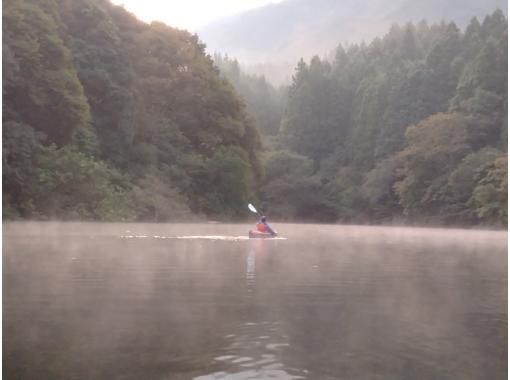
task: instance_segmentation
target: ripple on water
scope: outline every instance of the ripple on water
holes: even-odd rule
[[[217,372],[193,378],[193,380],[244,380],[253,379],[262,380],[266,379],[285,380],[305,379],[305,377],[297,375],[292,375],[288,373],[284,370],[278,369],[271,369],[263,369],[259,371],[253,370],[247,370],[234,373],[221,372]]]
[[[287,335],[281,329],[281,321],[264,321],[260,322],[246,321],[241,326],[245,333],[241,335],[231,334],[224,336],[228,343],[225,355],[215,357],[214,361],[222,365],[222,370],[206,374],[194,378],[194,380],[231,380],[254,379],[269,379],[284,380],[305,379],[308,372],[303,369],[287,368],[282,361],[282,356],[290,346]]]

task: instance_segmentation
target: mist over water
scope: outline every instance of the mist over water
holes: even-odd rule
[[[246,240],[249,225],[201,224],[151,224],[11,223],[3,225],[3,375],[9,379],[350,379],[494,379],[507,377],[507,232],[496,231],[278,224],[273,225],[287,240]]]

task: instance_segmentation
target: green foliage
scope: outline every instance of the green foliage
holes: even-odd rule
[[[470,203],[477,213],[478,217],[485,222],[506,226],[508,221],[508,197],[508,155],[499,155],[485,171],[480,173],[478,184],[474,190]]]
[[[38,168],[33,179],[35,183],[30,193],[31,198],[35,207],[34,216],[64,219],[78,219],[82,218],[91,220],[96,219],[100,220],[111,217],[122,220],[132,218],[131,210],[122,210],[121,205],[128,205],[127,201],[123,199],[126,195],[127,185],[119,174],[107,167],[103,162],[97,161],[71,147],[65,147],[60,149],[50,146],[40,155],[36,159],[36,164]],[[107,207],[108,202],[111,206]]]
[[[272,136],[278,134],[279,128],[284,106],[284,88],[275,89],[263,76],[250,75],[243,72],[237,60],[231,59],[226,55],[214,54],[214,62],[221,72],[233,85],[245,102],[249,113],[254,116],[257,129],[263,134]]]
[[[71,145],[58,149],[55,145],[43,146],[44,136],[34,131],[31,127],[14,122],[8,122],[4,125],[3,148],[3,161],[4,207],[4,217],[38,218],[87,219],[108,219],[115,220],[132,218],[133,216],[129,209],[129,203],[124,200],[128,183],[116,172],[108,168],[103,162],[95,161],[92,157],[80,152]],[[109,199],[112,204],[108,211],[105,203]],[[126,207],[121,207],[123,200]]]
[[[479,180],[480,172],[485,171],[494,161],[501,152],[492,148],[485,148],[467,155],[454,170],[450,172],[447,185],[443,191],[443,195],[447,204],[445,208],[448,212],[449,219],[460,221],[465,221],[476,222],[477,218],[476,212],[470,205],[469,201]]]
[[[5,5],[3,14],[4,46],[8,48],[10,70],[15,66],[16,76],[4,85],[4,112],[15,121],[25,123],[46,134],[49,142],[61,146],[70,142],[74,131],[79,128],[87,128],[90,118],[89,106],[74,68],[70,51],[65,45],[56,22],[53,17],[44,11],[41,3],[33,1],[9,0]]]
[[[266,179],[297,178],[311,176],[313,173],[313,162],[309,159],[303,156],[285,151],[276,151],[270,153],[265,159]]]
[[[399,205],[398,198],[393,186],[397,179],[398,160],[394,157],[393,157],[380,161],[375,168],[368,172],[365,177],[361,188],[362,194],[364,199],[369,202],[370,208],[376,218],[383,218],[391,214],[391,213],[399,210]]]
[[[303,220],[315,220],[319,218],[330,221],[335,220],[337,216],[334,203],[330,198],[319,177],[313,175],[313,161],[303,156],[285,151],[276,151],[268,154],[265,158],[265,179],[260,190],[264,208],[270,209],[271,215],[282,218],[297,218]]]
[[[199,166],[197,166],[192,174],[192,188],[190,192],[190,196],[193,201],[195,211],[203,212],[207,214],[222,215],[233,217],[239,216],[245,213],[245,206],[253,197],[253,177],[250,172],[250,166],[247,155],[241,149],[233,147],[225,147],[216,151],[213,156],[208,159]]]
[[[8,0],[4,6],[3,21],[5,60],[4,74],[10,76],[3,84],[4,104],[4,210],[7,217],[112,220],[180,220],[191,217],[191,211],[218,216],[237,214],[253,192],[252,180],[261,176],[259,157],[260,139],[254,123],[233,87],[221,77],[197,36],[157,23],[145,24],[121,8],[105,0]]]
[[[498,219],[493,211],[480,212],[484,199],[489,203],[490,186],[475,192],[479,182],[475,175],[502,150],[506,152],[507,120],[507,21],[500,10],[484,18],[482,25],[474,18],[463,34],[454,23],[433,25],[422,22],[417,25],[393,26],[384,37],[375,39],[368,45],[339,46],[331,62],[314,57],[309,64],[303,60],[298,62],[289,93],[288,106],[283,117],[279,149],[287,149],[312,160],[313,168],[308,176],[320,184],[317,192],[324,201],[333,202],[329,209],[342,221],[361,222],[387,221],[404,215],[409,221],[418,222],[469,224]],[[287,190],[282,180],[274,179],[282,198]],[[329,213],[318,215],[318,220],[327,220]]]
[[[34,209],[33,199],[30,196],[30,191],[35,185],[34,180],[37,174],[38,169],[35,159],[44,152],[44,148],[42,144],[44,137],[42,133],[34,131],[30,126],[12,121],[3,123],[2,155],[3,179],[3,204],[5,216],[18,216],[25,217],[30,216]]]
[[[147,25],[106,0],[7,0],[3,9],[3,217],[157,221],[190,219],[193,213],[221,218],[245,216],[245,204],[258,197],[274,217],[327,221],[374,222],[403,216],[415,222],[506,224],[506,186],[507,86],[507,18],[498,10],[480,22],[474,18],[463,33],[452,23],[394,25],[387,34],[367,44],[339,46],[331,60],[314,57],[308,62],[299,60],[289,89],[275,89],[262,77],[245,74],[236,60],[221,56],[209,57],[197,36],[156,22]],[[272,150],[260,161],[261,131]]]
[[[342,113],[347,111],[343,96],[336,91],[335,82],[331,80],[332,70],[330,63],[321,61],[318,57],[313,57],[309,66],[301,60],[298,64],[293,83],[289,90],[289,98],[286,113],[282,122],[282,137],[293,151],[307,156],[313,159],[316,165],[323,159],[332,153],[342,142],[341,137],[347,126],[341,120]]]
[[[139,179],[129,195],[129,200],[133,202],[138,220],[151,222],[172,221],[188,221],[193,218],[193,214],[187,205],[187,201],[185,197],[176,190],[170,183],[161,181],[160,176],[150,173]],[[115,205],[117,202],[110,202],[108,198],[104,205],[108,211],[109,205]]]
[[[422,215],[428,215],[432,216],[439,215],[444,204],[441,195],[441,191],[447,180],[446,174],[453,169],[470,150],[467,120],[460,114],[436,114],[414,126],[409,127],[406,133],[408,145],[398,156],[401,166],[399,175],[401,179],[394,185],[405,215],[415,218]]]

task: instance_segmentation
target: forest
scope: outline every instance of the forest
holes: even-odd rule
[[[7,219],[133,221],[169,221],[207,219],[235,221],[247,217],[246,203],[257,203],[272,220],[338,223],[403,223],[429,225],[472,225],[507,226],[507,18],[500,9],[480,20],[474,18],[463,31],[452,22],[393,25],[385,35],[361,44],[340,44],[330,56],[298,61],[290,85],[276,88],[262,76],[245,74],[234,57],[207,54],[199,36],[155,22],[147,24],[105,0],[5,0],[3,6],[3,216]]]
[[[222,78],[196,35],[158,23],[144,24],[122,8],[103,0],[9,0],[3,3],[3,52],[3,213],[5,218],[84,220],[139,220],[148,221],[187,220],[196,215],[235,217],[245,212],[240,206],[253,198],[253,182],[261,177],[262,170],[259,161],[260,139],[253,118],[247,113],[242,100],[228,82]]]

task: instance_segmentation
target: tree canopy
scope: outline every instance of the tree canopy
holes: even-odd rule
[[[243,203],[253,192],[252,181],[261,175],[258,153],[260,146],[259,134],[242,100],[228,81],[222,77],[197,36],[156,22],[149,24],[143,23],[123,9],[105,0],[9,0],[4,3],[3,22],[5,60],[3,66],[3,149],[4,215],[9,217],[117,220],[168,220],[188,218],[195,214],[240,216],[244,211]]]
[[[452,22],[393,25],[386,34],[367,43],[341,45],[328,57],[298,60],[290,87],[276,89],[262,76],[246,74],[236,59],[221,55],[209,56],[198,36],[155,22],[147,24],[106,0],[6,0],[3,9],[3,201],[5,218],[117,220],[183,220],[198,215],[229,219],[246,216],[246,202],[257,199],[272,217],[288,220],[369,223],[403,220],[415,223],[478,224],[503,225],[507,224],[507,168],[508,88],[507,18],[500,9],[480,20],[473,18],[463,32]]]
[[[384,37],[375,39],[369,44],[340,45],[331,59],[315,57],[308,62],[301,60],[297,63],[280,129],[278,148],[312,161],[313,170],[305,177],[321,185],[312,190],[300,173],[301,184],[296,184],[296,178],[268,177],[264,195],[270,203],[287,202],[274,195],[287,186],[295,193],[316,197],[328,205],[321,213],[315,204],[302,213],[313,220],[333,220],[371,223],[405,219],[409,222],[460,224],[506,224],[506,192],[507,112],[507,19],[498,9],[480,23],[475,17],[462,33],[454,23],[394,25]],[[292,173],[294,164],[288,161],[288,173]]]

